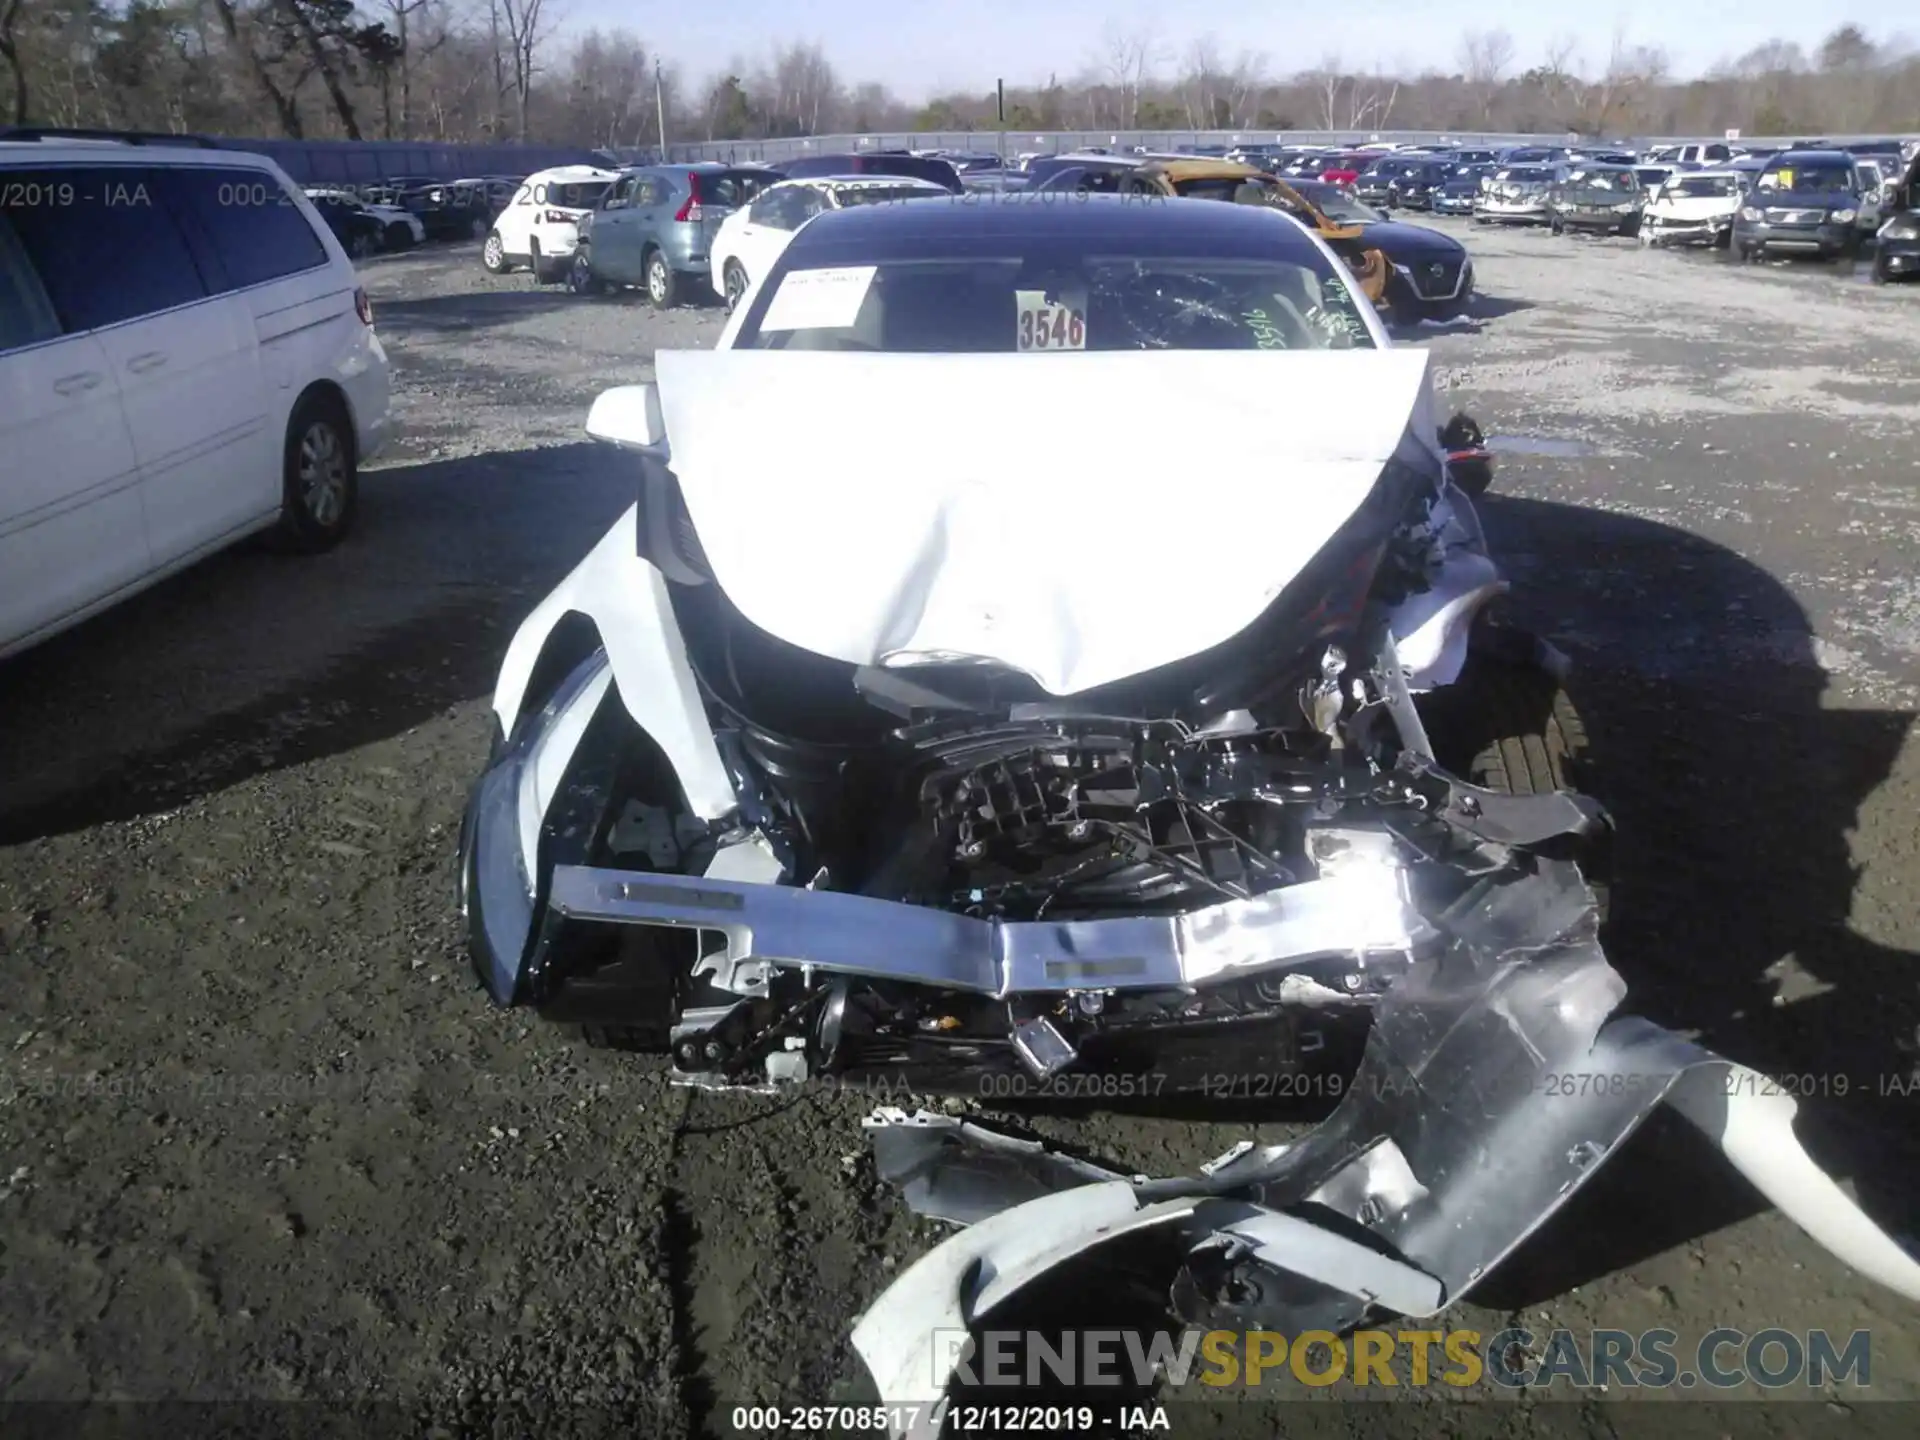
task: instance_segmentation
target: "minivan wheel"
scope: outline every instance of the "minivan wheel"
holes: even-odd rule
[[[656,249],[649,254],[646,265],[646,283],[649,299],[654,308],[663,310],[675,306],[678,298],[678,278],[662,252]]]
[[[301,553],[316,553],[333,547],[349,532],[357,509],[357,468],[351,422],[342,403],[333,394],[318,392],[301,399],[290,420],[284,449],[282,510],[276,536],[281,548]]]
[[[738,262],[729,260],[724,268],[724,299],[727,312],[732,313],[743,298],[748,286],[748,279],[743,269]]]
[[[506,260],[502,241],[497,231],[491,231],[487,234],[482,253],[483,268],[490,273],[496,275],[505,273],[509,267]]]

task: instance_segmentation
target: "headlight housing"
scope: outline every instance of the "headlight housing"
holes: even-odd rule
[[[1740,218],[1751,222],[1759,221],[1762,217],[1762,213],[1758,208],[1751,206],[1744,206],[1739,212]]]
[[[1857,211],[1850,208],[1833,212],[1832,217],[1833,223],[1851,223],[1856,219]]]
[[[1634,203],[1629,201],[1618,203],[1614,206],[1615,213],[1631,213],[1636,207]]]
[[[1880,229],[1879,237],[1883,239],[1905,240],[1920,239],[1920,215],[1900,215],[1889,219]]]

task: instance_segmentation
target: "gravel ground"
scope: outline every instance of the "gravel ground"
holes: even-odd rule
[[[823,1401],[846,1377],[846,1323],[935,1234],[873,1182],[857,1133],[858,1096],[738,1099],[670,1090],[652,1061],[594,1051],[486,1004],[468,975],[452,906],[449,852],[486,740],[485,692],[513,624],[627,503],[627,473],[580,439],[587,403],[602,386],[648,378],[655,348],[711,344],[721,321],[713,308],[656,315],[635,298],[589,301],[484,274],[469,246],[373,263],[365,274],[393,360],[404,440],[366,475],[359,535],[317,561],[232,553],[0,668],[0,1397],[15,1400],[377,1398],[420,1425],[495,1429],[501,1406],[605,1416],[656,1440],[731,1435],[734,1404]],[[1640,1010],[1812,1091],[1802,1132],[1890,1226],[1914,1232],[1915,1126],[1895,1084],[1916,1075],[1920,747],[1908,737],[1920,680],[1918,295],[1877,289],[1832,266],[1766,266],[1448,224],[1475,248],[1483,292],[1468,323],[1420,329],[1450,400],[1478,415],[1505,454],[1487,520],[1516,579],[1516,607],[1575,655],[1596,747],[1595,782],[1624,832],[1612,954]],[[1455,1318],[1463,1326],[1595,1327],[1872,1329],[1874,1397],[1920,1397],[1920,1316],[1830,1258],[1667,1128],[1655,1125]],[[1032,1125],[1145,1171],[1192,1165],[1245,1133],[1220,1117],[1029,1116]],[[1516,1433],[1520,1423],[1610,1435],[1619,1392],[1568,1405],[1396,1406],[1368,1426],[1412,1435]],[[1178,1434],[1274,1433],[1270,1406],[1180,1408]],[[1875,1410],[1853,1395],[1800,1409],[1862,1433]],[[1756,1429],[1759,1410],[1701,1432]]]

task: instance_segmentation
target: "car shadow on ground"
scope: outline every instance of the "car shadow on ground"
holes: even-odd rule
[[[1630,986],[1622,1010],[1698,1036],[1701,1044],[1776,1078],[1801,1104],[1795,1132],[1829,1172],[1853,1180],[1865,1208],[1894,1233],[1912,1233],[1920,1217],[1909,1181],[1920,1153],[1901,1086],[1916,1070],[1916,955],[1868,940],[1849,924],[1859,874],[1849,841],[1871,796],[1892,773],[1916,717],[1906,712],[1836,707],[1801,605],[1772,577],[1731,550],[1663,524],[1552,503],[1494,496],[1483,507],[1493,550],[1541,585],[1515,587],[1555,607],[1532,618],[1541,629],[1572,616],[1587,638],[1570,687],[1590,728],[1591,752],[1581,784],[1607,802],[1619,827],[1606,951]],[[1767,1208],[1765,1203],[1695,1131],[1663,1109],[1543,1233],[1503,1266],[1478,1298],[1495,1306],[1532,1304]]]
[[[1852,1181],[1868,1213],[1896,1235],[1920,1230],[1911,1181],[1920,1153],[1911,1121],[1920,956],[1866,939],[1849,925],[1858,875],[1849,842],[1869,799],[1891,774],[1916,718],[1907,712],[1832,707],[1804,610],[1784,586],[1735,552],[1678,529],[1624,515],[1496,494],[1481,503],[1491,545],[1516,577],[1515,618],[1542,632],[1577,628],[1583,639],[1569,686],[1589,729],[1590,751],[1575,781],[1607,803],[1617,823],[1606,952],[1629,986],[1619,1013],[1641,1015],[1778,1080],[1801,1104],[1795,1133],[1829,1173]],[[1764,1210],[1767,1204],[1697,1132],[1662,1108],[1548,1225],[1490,1276],[1473,1298],[1501,1310],[1535,1305]],[[1211,1123],[1315,1123],[1333,1102],[1214,1097],[1168,1097],[1107,1104],[1108,1111]],[[1529,615],[1526,597],[1553,608]],[[1125,1174],[1131,1164],[1094,1156]]]
[[[381,740],[489,691],[514,624],[580,559],[630,501],[631,475],[619,458],[602,447],[581,443],[388,468],[363,475],[358,525],[345,544],[325,555],[293,558],[246,545],[218,556],[0,666],[0,746],[11,772],[0,800],[0,845],[171,809],[259,774]]]
[[[556,310],[579,306],[583,301],[560,284],[524,290],[481,291],[404,300],[375,300],[375,320],[379,329],[403,340],[411,333],[443,333],[485,329],[514,323]]]

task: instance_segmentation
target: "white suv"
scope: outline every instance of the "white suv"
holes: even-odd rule
[[[356,512],[358,464],[378,451],[389,433],[389,367],[351,263],[307,199],[270,160],[235,150],[50,138],[0,141],[0,655],[20,650],[245,536],[272,529],[290,550],[321,551],[344,537]]]
[[[498,216],[484,242],[481,262],[488,272],[499,275],[522,265],[533,272],[536,283],[554,283],[565,277],[577,247],[582,220],[593,212],[620,172],[582,165],[572,165],[541,171],[527,177]]]

